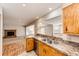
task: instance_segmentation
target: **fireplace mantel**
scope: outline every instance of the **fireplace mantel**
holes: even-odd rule
[[[3,37],[7,38],[16,37],[16,30],[4,30],[5,36]]]

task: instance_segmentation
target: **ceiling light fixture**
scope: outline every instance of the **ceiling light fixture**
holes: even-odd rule
[[[36,19],[40,18],[38,17],[37,15]]]
[[[23,7],[27,6],[25,5],[27,4],[22,4]]]
[[[50,12],[52,9],[52,8],[48,8]]]

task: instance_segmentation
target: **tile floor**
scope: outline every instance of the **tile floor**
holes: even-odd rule
[[[34,51],[28,52],[25,51],[21,54],[17,56],[37,56],[35,52]]]

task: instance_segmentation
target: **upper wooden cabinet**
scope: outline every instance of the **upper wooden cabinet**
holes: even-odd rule
[[[64,24],[64,33],[68,34],[72,34],[79,35],[79,3],[75,3],[73,4],[72,4],[64,8],[63,9],[63,16],[64,22],[63,20]]]

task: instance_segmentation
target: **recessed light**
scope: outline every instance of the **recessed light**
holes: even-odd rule
[[[23,7],[27,6],[25,5],[27,4],[22,4]]]
[[[36,19],[40,18],[38,17],[37,15]]]
[[[48,8],[50,12],[52,9],[52,8]]]

